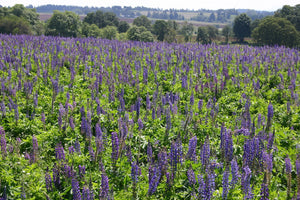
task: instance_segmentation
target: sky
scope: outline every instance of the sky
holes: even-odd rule
[[[0,0],[0,5],[7,7],[12,6],[16,4],[22,4],[25,6],[31,5],[36,6],[34,7],[48,4],[61,5],[69,5],[95,7],[110,7],[115,5],[122,6],[133,6],[131,7],[141,6],[155,8],[170,9],[168,8],[183,9],[192,9],[196,10],[201,9],[209,9],[213,10],[222,9],[229,9],[233,8],[238,9],[250,9],[270,11],[275,11],[278,9],[282,8],[283,5],[288,5],[295,6],[296,4],[300,4],[300,0],[183,0],[179,1],[171,0],[85,0],[63,0],[65,1],[57,0]]]

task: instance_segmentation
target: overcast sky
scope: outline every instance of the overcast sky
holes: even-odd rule
[[[12,6],[16,4],[30,5],[37,6],[49,4],[62,5],[71,5],[95,7],[110,7],[115,5],[124,6],[133,6],[131,7],[139,6],[143,6],[147,7],[169,9],[167,8],[186,9],[192,9],[197,10],[202,8],[207,9],[214,9],[212,10],[221,9],[229,9],[231,8],[240,9],[238,8],[247,9],[263,10],[270,11],[274,11],[280,8],[284,5],[289,5],[293,6],[297,4],[300,4],[300,0],[180,0],[182,1],[174,0],[85,0],[63,0],[65,1],[57,0],[1,0],[0,5],[5,6]]]

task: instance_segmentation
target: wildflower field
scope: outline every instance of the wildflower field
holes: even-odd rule
[[[1,144],[0,167],[0,200],[37,199],[72,199],[76,200],[109,199],[292,199],[300,199],[300,57],[299,50],[282,47],[220,46],[214,45],[125,42],[86,38],[72,38],[0,35],[0,132]]]

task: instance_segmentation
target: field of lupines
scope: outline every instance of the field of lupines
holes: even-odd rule
[[[300,109],[299,105],[300,81],[300,55],[298,50],[279,47],[221,46],[213,45],[125,42],[86,38],[68,38],[0,35],[0,93],[0,123],[1,150],[0,163],[0,199],[72,199],[76,200],[109,199],[300,199]]]

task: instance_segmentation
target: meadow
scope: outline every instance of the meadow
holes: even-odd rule
[[[152,43],[108,40],[89,38],[71,38],[17,35],[0,35],[0,132],[1,144],[0,167],[0,199],[52,199],[72,199],[76,200],[107,199],[294,199],[300,198],[300,109],[299,105],[300,81],[300,60],[299,50],[282,47],[254,47],[243,45],[215,45]]]

